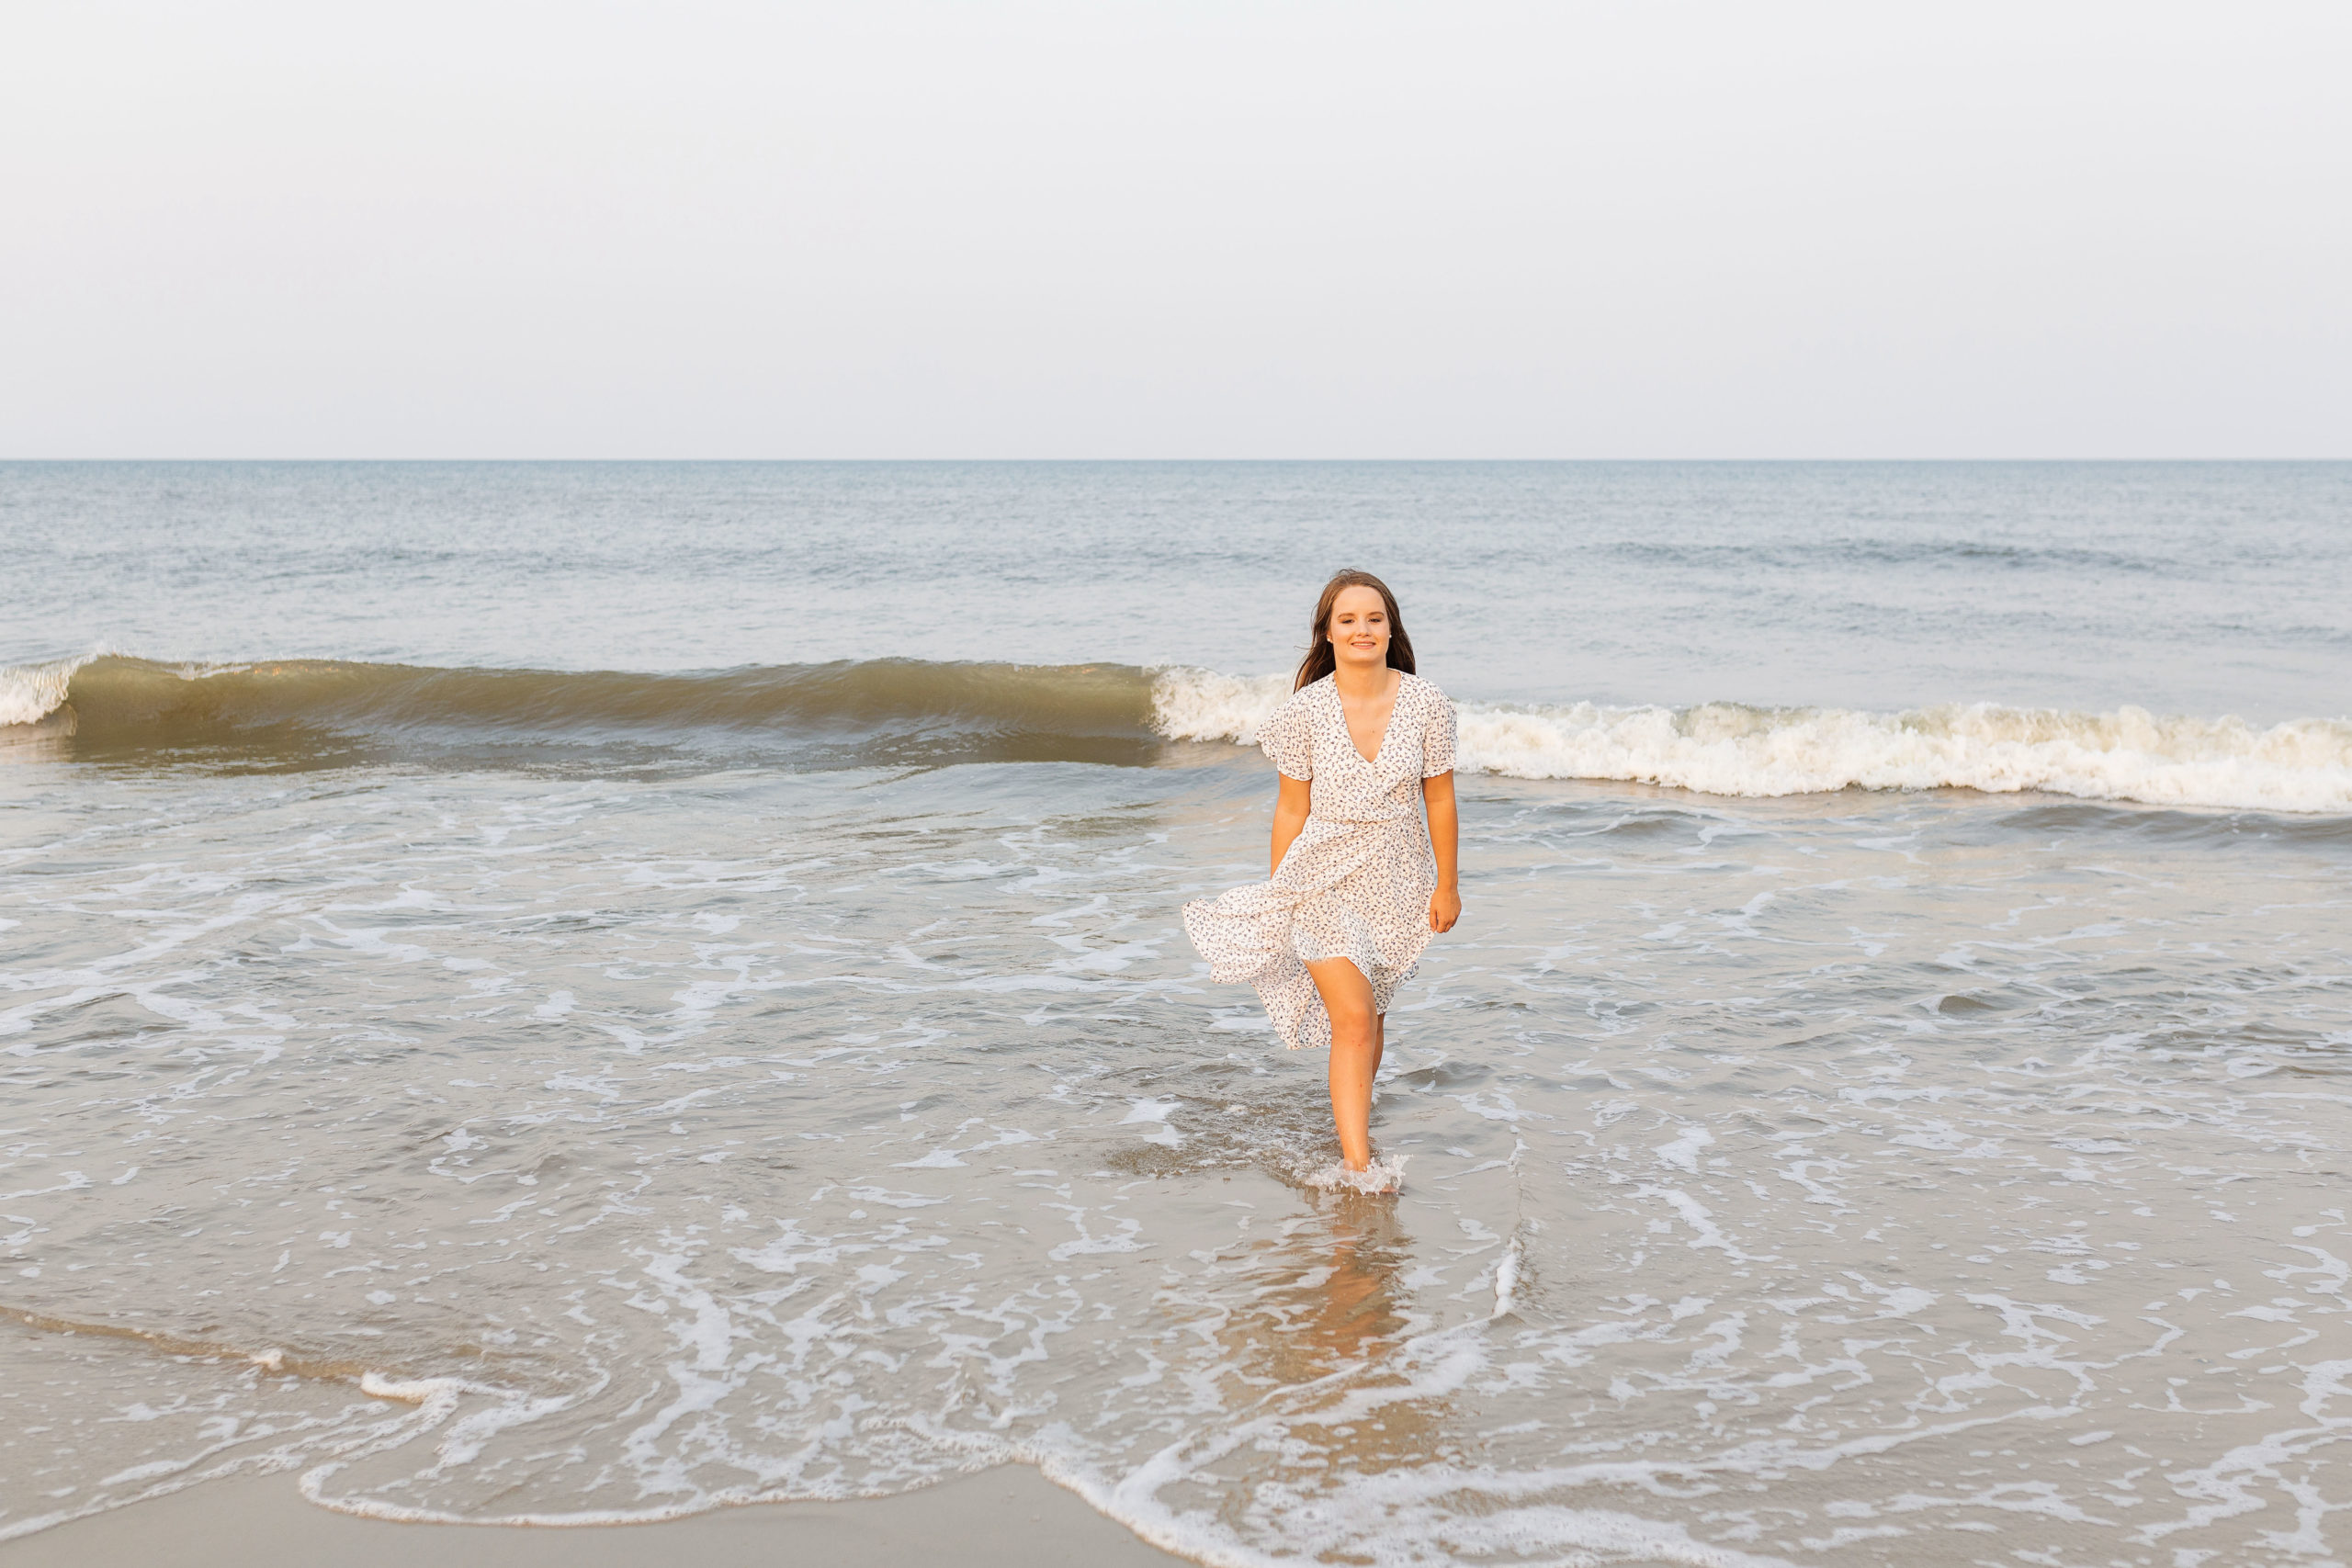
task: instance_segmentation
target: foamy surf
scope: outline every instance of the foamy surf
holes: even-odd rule
[[[1393,1195],[1402,1191],[1407,1156],[1375,1156],[1363,1170],[1353,1170],[1337,1159],[1302,1175],[1299,1179],[1308,1187],[1328,1191],[1351,1191],[1369,1195]]]
[[[1171,739],[1254,743],[1258,728],[1292,693],[1291,678],[1283,675],[1236,676],[1194,667],[1170,666],[1154,670],[1151,694],[1152,725],[1159,733]]]
[[[89,660],[78,659],[24,665],[0,665],[0,737],[12,728],[39,726],[51,719],[63,706],[74,673]]]
[[[1459,702],[1461,770],[1517,778],[1635,782],[1726,796],[1770,797],[1850,789],[1914,790],[1964,788],[1996,794],[2036,792],[2161,805],[2307,813],[2352,812],[2352,722],[2306,717],[2262,728],[2235,718],[2159,717],[2133,705],[2101,714],[1962,704],[1886,714],[1834,708],[1759,708],[1723,703],[1683,708],[1576,705],[1515,706]],[[1170,739],[1248,742],[1286,694],[1286,681],[1170,667],[1158,671],[1153,698],[1154,725]]]
[[[1520,1238],[1515,1235],[1507,1245],[1503,1258],[1498,1265],[1494,1285],[1495,1303],[1490,1317],[1498,1320],[1511,1312],[1516,1304],[1516,1292],[1524,1266],[1524,1247]]]

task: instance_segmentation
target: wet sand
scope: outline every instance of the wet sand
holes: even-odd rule
[[[243,1568],[254,1563],[335,1563],[341,1568],[619,1568],[690,1560],[696,1568],[803,1562],[839,1568],[892,1568],[932,1562],[970,1568],[1161,1568],[1188,1561],[1152,1548],[1027,1466],[1005,1466],[890,1498],[735,1507],[664,1523],[560,1529],[393,1523],[340,1514],[305,1502],[291,1473],[222,1481],[64,1525],[0,1545],[0,1564],[18,1568]]]

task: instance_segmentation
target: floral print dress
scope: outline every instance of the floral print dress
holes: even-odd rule
[[[1376,1010],[1384,1013],[1431,936],[1426,911],[1438,877],[1421,808],[1420,781],[1453,771],[1456,716],[1441,689],[1426,680],[1401,671],[1389,725],[1375,757],[1368,762],[1354,746],[1334,682],[1328,676],[1296,691],[1261,729],[1259,741],[1284,776],[1311,783],[1309,816],[1271,879],[1183,906],[1186,931],[1218,982],[1253,984],[1283,1041],[1291,1049],[1329,1046],[1331,1023],[1305,964],[1338,956],[1351,959],[1372,985]]]

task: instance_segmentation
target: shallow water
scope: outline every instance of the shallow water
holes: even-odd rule
[[[636,1514],[737,1496],[888,1490],[1010,1453],[1037,1458],[1156,1540],[1240,1562],[1296,1551],[1391,1562],[1556,1560],[1571,1548],[1707,1562],[1693,1542],[1788,1561],[1969,1561],[1998,1551],[2320,1550],[2345,1362],[2347,836],[2247,819],[1952,797],[1725,804],[1494,782],[1469,790],[1477,924],[1436,950],[1394,1025],[1377,1129],[1409,1177],[1396,1201],[1317,1190],[1327,1140],[1317,1061],[1281,1054],[1235,993],[1202,987],[1170,912],[1182,896],[1239,877],[1260,850],[1256,769],[1214,762],[1145,771],[1036,766],[612,786],[503,778],[229,782],[176,821],[153,783],[54,773],[18,788],[9,1101],[15,1303],[46,1320],[7,1335],[12,1523],[134,1494],[189,1457],[346,1461],[314,1483],[346,1506],[474,1515]],[[56,1332],[70,1324],[153,1336],[148,1344]],[[423,1404],[360,1398],[363,1372]]]
[[[1119,757],[874,764],[781,719],[753,764],[667,736],[636,752],[574,733],[562,758],[514,751],[508,720],[449,748],[341,715],[322,727],[374,752],[256,751],[246,719],[175,747],[27,745],[0,774],[0,1535],[247,1465],[299,1467],[322,1502],[397,1517],[635,1518],[747,1497],[883,1493],[1008,1457],[1030,1460],[1150,1539],[1213,1562],[2218,1564],[2337,1561],[2348,1554],[2339,1437],[2352,1432],[2346,1146],[2352,1137],[2352,818],[1941,789],[1734,797],[1623,782],[1464,775],[1465,922],[1432,948],[1391,1022],[1374,1136],[1406,1178],[1394,1199],[1338,1189],[1318,1059],[1281,1053],[1243,989],[1207,986],[1174,918],[1180,900],[1261,874],[1269,780],[1254,750],[1135,725]]]

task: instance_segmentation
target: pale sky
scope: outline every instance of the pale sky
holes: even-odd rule
[[[840,0],[833,4],[125,4],[0,3],[0,457],[2352,457],[2352,5],[2328,4],[1574,4]]]

